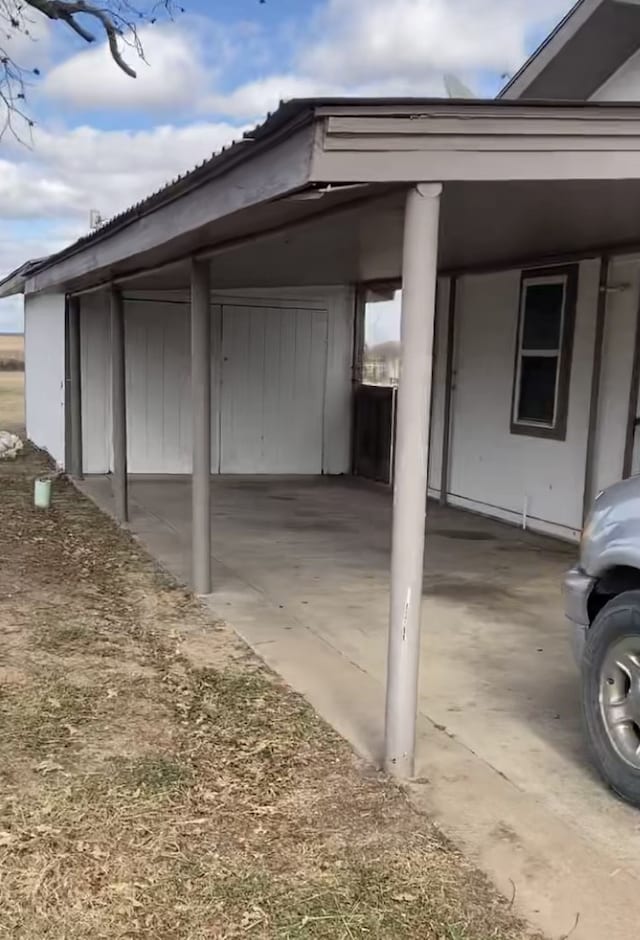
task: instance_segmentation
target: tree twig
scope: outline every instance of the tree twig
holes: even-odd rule
[[[64,24],[87,43],[95,43],[102,35],[106,39],[113,62],[129,77],[136,78],[136,72],[124,58],[121,43],[134,49],[139,58],[145,61],[144,50],[138,32],[140,22],[155,23],[160,12],[171,18],[176,9],[182,12],[184,8],[175,5],[175,0],[140,1],[130,0],[63,0],[0,0],[0,139],[8,131],[19,141],[25,142],[13,123],[17,117],[30,129],[35,125],[23,109],[22,104],[26,97],[27,79],[30,74],[40,75],[38,69],[26,69],[10,54],[8,43],[16,32],[31,38],[34,20],[28,17],[27,11],[33,11],[34,16],[40,14],[50,20]],[[91,29],[91,19],[97,25],[97,32]]]

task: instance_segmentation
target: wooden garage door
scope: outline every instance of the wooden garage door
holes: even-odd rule
[[[222,319],[221,472],[249,474],[320,474],[323,466],[323,421],[328,319],[326,311],[224,305]]]

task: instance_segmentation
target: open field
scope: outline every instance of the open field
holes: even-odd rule
[[[0,371],[0,430],[7,430],[22,435],[24,431],[24,371]]]
[[[21,334],[8,334],[0,333],[0,370],[5,369],[12,369],[23,368],[24,364],[24,336]]]
[[[529,934],[483,877],[409,803],[400,789],[357,760],[345,742],[258,660],[222,623],[212,623],[198,603],[159,571],[137,545],[62,478],[55,482],[52,508],[48,513],[32,508],[33,478],[46,472],[45,459],[28,448],[16,461],[0,465],[0,752],[0,938],[15,940],[125,940],[225,940],[242,937],[272,940],[522,940]]]

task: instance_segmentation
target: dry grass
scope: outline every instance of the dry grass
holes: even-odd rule
[[[6,334],[0,333],[0,370],[19,371],[24,369],[24,336],[21,334]]]
[[[24,335],[15,333],[0,333],[0,359],[7,358],[11,358],[24,361]]]
[[[19,371],[0,371],[0,430],[8,430],[14,433],[22,434],[24,430],[24,373]]]
[[[30,498],[33,477],[42,472],[42,459],[32,451],[10,465],[0,465],[0,593],[0,936],[17,940],[132,938],[199,940],[206,938],[411,938],[417,940],[515,940],[527,934],[486,882],[425,819],[414,814],[401,791],[357,762],[347,745],[249,653],[222,625],[211,625],[198,605],[154,567],[138,548],[63,481],[58,481],[51,513],[35,513]],[[202,668],[187,655],[205,644],[215,668]]]
[[[24,361],[24,335],[12,333],[0,333],[0,358],[13,358]]]

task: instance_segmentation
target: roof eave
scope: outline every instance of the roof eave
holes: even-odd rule
[[[547,36],[516,73],[498,93],[497,98],[506,99],[518,99],[540,74],[549,61],[559,54],[568,41],[573,37],[583,24],[605,0],[578,0],[551,33]]]
[[[28,260],[0,281],[0,299],[2,299],[20,294],[24,294],[26,284],[33,271],[46,259]]]

